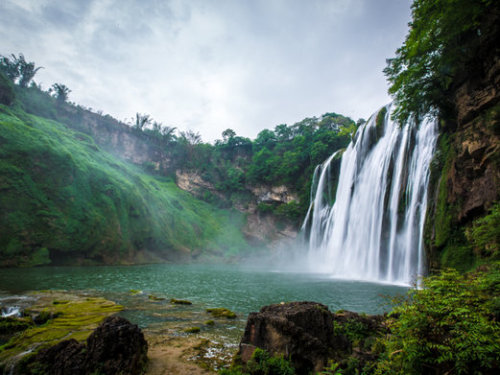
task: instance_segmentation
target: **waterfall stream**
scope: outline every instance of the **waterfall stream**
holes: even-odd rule
[[[430,163],[434,152],[437,136],[436,121],[427,119],[418,124],[410,123],[401,126],[389,118],[393,107],[390,103],[386,108],[385,121],[376,121],[376,113],[367,122],[359,128],[353,140],[342,155],[338,184],[334,201],[331,193],[330,172],[332,161],[336,159],[337,152],[316,169],[312,185],[316,193],[311,195],[311,204],[302,228],[308,243],[309,265],[314,272],[326,273],[339,278],[406,284],[410,284],[426,271],[423,244],[423,232],[426,210]]]

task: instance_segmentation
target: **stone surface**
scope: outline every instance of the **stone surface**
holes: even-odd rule
[[[106,374],[118,374],[129,375],[142,374],[147,362],[147,343],[142,332],[137,325],[133,325],[127,320],[120,317],[115,316],[107,318],[87,339],[87,353],[86,360],[89,365],[98,365],[97,369]]]
[[[85,355],[85,345],[73,339],[63,341],[49,348],[40,351],[35,358],[35,364],[31,368],[31,373],[38,373],[32,369],[34,368],[40,370],[44,373],[48,373],[54,375],[85,375],[87,365]]]
[[[104,320],[88,338],[86,345],[73,339],[63,341],[49,348],[40,351],[24,371],[28,373],[35,374],[40,372],[55,375],[84,375],[96,373],[107,375],[119,374],[124,375],[139,375],[144,373],[147,361],[147,343],[141,330],[124,318],[113,316]]]
[[[311,371],[320,371],[325,367],[333,349],[338,345],[334,336],[332,315],[326,306],[318,303],[310,302],[291,302],[291,303],[271,305],[263,307],[260,312],[249,314],[244,334],[240,344],[239,353],[244,364],[248,361],[257,347],[264,349],[273,355],[282,355],[286,358],[290,358],[299,374]]]

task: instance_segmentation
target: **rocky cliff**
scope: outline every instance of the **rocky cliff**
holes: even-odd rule
[[[221,192],[217,190],[215,186],[201,177],[198,173],[176,170],[176,183],[179,188],[189,192],[202,200],[207,193],[215,197],[224,204],[246,214],[246,222],[243,228],[243,233],[249,243],[255,246],[268,246],[272,249],[276,248],[284,241],[291,241],[297,236],[298,228],[296,224],[278,217],[271,212],[266,212],[259,208],[259,204],[270,205],[282,205],[287,204],[293,201],[298,202],[299,198],[297,194],[288,187],[283,185],[275,186],[262,185],[245,187],[246,194],[244,200],[232,200]]]
[[[495,257],[495,250],[487,254],[482,254],[470,233],[478,221],[487,216],[500,195],[500,57],[498,41],[500,37],[500,28],[497,16],[491,16],[484,28],[485,32],[478,39],[479,48],[473,60],[466,64],[466,69],[456,80],[450,91],[452,102],[451,111],[441,120],[441,131],[437,153],[432,166],[431,189],[434,197],[427,222],[427,244],[431,269],[446,266],[452,266],[465,270],[480,262],[482,257]],[[498,237],[492,246],[498,250]]]
[[[58,110],[66,117],[70,117],[70,121],[65,122],[70,126],[91,136],[97,144],[106,150],[122,158],[135,164],[143,165],[148,164],[156,170],[166,171],[170,164],[163,151],[161,146],[159,145],[145,133],[137,130],[109,116],[105,116],[74,106],[66,105]]]

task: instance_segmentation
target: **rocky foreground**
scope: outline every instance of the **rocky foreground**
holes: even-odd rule
[[[55,375],[116,374],[130,375],[153,374],[207,374],[230,366],[231,358],[217,353],[214,343],[195,332],[191,334],[170,334],[146,331],[146,336],[138,326],[115,314],[122,310],[121,306],[101,298],[58,292],[37,293],[37,302],[25,310],[23,316],[18,318],[2,318],[0,322],[0,374],[51,374]],[[333,314],[322,304],[310,302],[291,302],[263,307],[260,312],[249,315],[245,331],[232,364],[244,370],[251,364],[259,350],[271,357],[286,358],[295,369],[295,374],[305,374],[324,370],[332,359],[339,362],[356,347],[362,347],[367,337],[383,330],[382,317],[368,317],[348,312]],[[356,326],[362,337],[354,344],[346,328]],[[369,356],[369,350],[364,351],[357,348],[356,355],[362,365]]]

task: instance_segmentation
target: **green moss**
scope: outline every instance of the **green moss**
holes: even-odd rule
[[[435,164],[434,168],[440,168],[441,171],[439,179],[438,194],[436,205],[436,210],[434,223],[435,231],[435,238],[434,245],[439,248],[443,246],[449,239],[452,229],[452,220],[453,216],[448,201],[448,176],[454,154],[450,145],[447,137],[441,137],[438,148],[437,155],[433,163]]]
[[[25,318],[17,318],[8,317],[4,318],[0,318],[0,335],[12,334],[18,332],[25,330],[33,325],[31,321]]]
[[[234,319],[238,316],[236,314],[228,309],[224,308],[210,308],[205,310],[214,317],[217,318],[221,318]]]
[[[186,333],[199,333],[201,331],[200,327],[193,326],[195,327],[191,327],[184,329],[185,334]]]
[[[154,295],[148,295],[148,298],[149,300],[157,302],[158,301],[163,301],[166,299],[162,297],[158,297]]]
[[[205,325],[210,326],[214,326],[215,324],[214,320],[208,320],[204,322]]]
[[[387,108],[383,107],[377,114],[375,123],[376,125],[377,139],[381,138],[383,136],[384,130],[385,119],[387,112]]]
[[[454,268],[462,272],[469,271],[474,267],[476,259],[474,255],[473,251],[471,247],[467,245],[459,245],[449,244],[442,250],[441,261],[441,266],[449,268]]]
[[[39,314],[44,313],[53,317],[43,325],[30,327],[14,336],[4,345],[0,349],[0,363],[3,363],[10,358],[20,353],[51,346],[65,339],[74,338],[80,341],[84,341],[103,319],[122,310],[122,306],[118,305],[113,302],[100,298],[87,298],[66,294],[59,292],[53,292],[49,293],[38,293],[39,302],[35,305],[31,307],[30,312]],[[66,303],[58,303],[62,301]]]
[[[500,203],[496,202],[490,209],[488,214],[481,218],[475,220],[470,228],[466,229],[466,236],[470,243],[473,244],[475,253],[481,258],[491,260],[500,260]]]
[[[173,304],[184,305],[192,305],[192,302],[187,300],[182,300],[173,298],[169,301]]]

